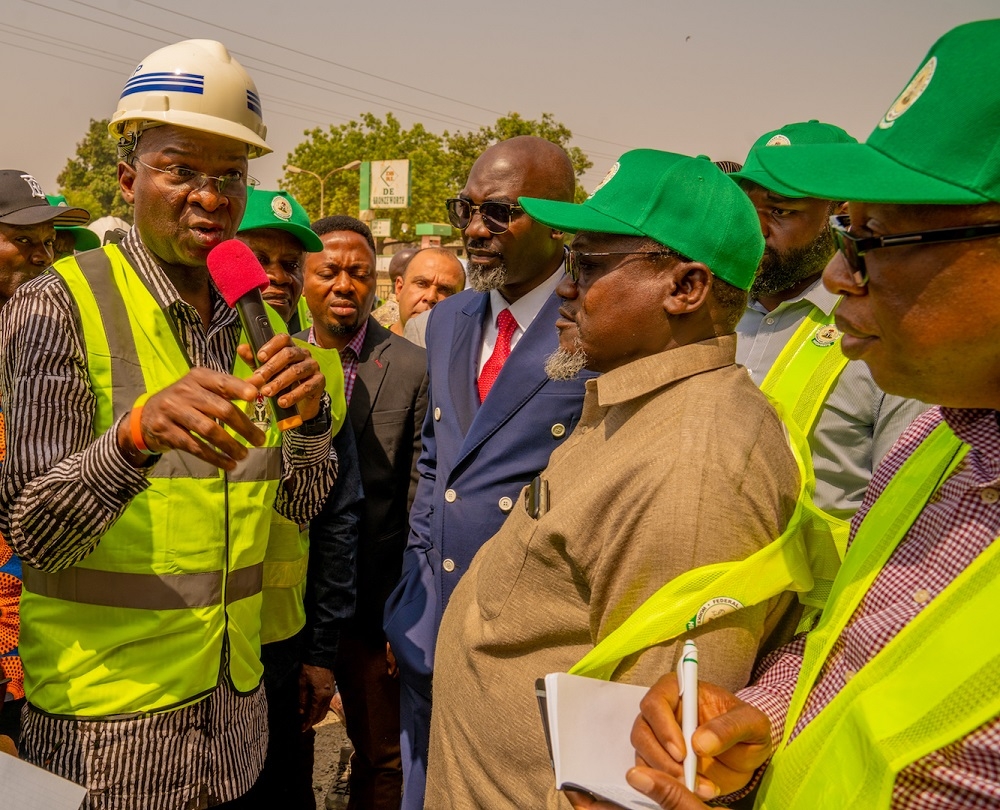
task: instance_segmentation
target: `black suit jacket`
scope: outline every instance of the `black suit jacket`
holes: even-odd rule
[[[359,532],[356,622],[381,638],[384,603],[400,578],[403,552],[409,531],[408,515],[415,493],[417,480],[416,463],[421,447],[421,428],[427,408],[427,367],[425,350],[394,334],[369,317],[366,337],[360,353],[357,376],[348,410],[349,419],[354,431],[365,498]]]

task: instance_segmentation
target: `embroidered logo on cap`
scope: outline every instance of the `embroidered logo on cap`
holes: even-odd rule
[[[770,138],[764,146],[786,146],[791,145],[790,139],[785,135],[779,133]]]
[[[22,174],[21,177],[28,185],[31,190],[32,196],[37,198],[46,199],[46,196],[37,180],[31,174]]]
[[[593,198],[599,190],[605,186],[617,173],[620,167],[620,163],[616,161],[599,184],[595,188],[588,197],[588,199]]]
[[[284,197],[276,196],[271,200],[271,208],[276,217],[284,221],[289,221],[293,213],[290,203]]]
[[[878,126],[882,129],[890,128],[900,116],[908,110],[924,92],[930,83],[935,71],[937,60],[936,56],[930,59],[915,76],[885,114]]]

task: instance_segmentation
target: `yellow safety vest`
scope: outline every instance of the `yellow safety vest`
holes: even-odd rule
[[[814,307],[777,359],[762,386],[786,427],[799,472],[800,490],[796,507],[781,537],[744,560],[700,567],[675,578],[652,595],[627,619],[570,669],[570,673],[608,679],[624,658],[678,636],[729,612],[765,602],[786,590],[795,591],[806,609],[799,630],[811,627],[828,598],[846,547],[849,525],[814,506],[815,477],[808,440],[826,398],[848,360],[840,349],[839,332],[831,326],[833,319]]]
[[[165,453],[149,472],[150,486],[131,501],[120,518],[102,534],[94,550],[80,562],[52,574],[24,566],[21,645],[28,701],[44,712],[82,718],[120,716],[169,710],[204,698],[226,677],[237,692],[248,693],[260,682],[259,635],[263,560],[273,502],[281,472],[281,435],[272,422],[263,448],[250,447],[248,457],[230,474],[178,450]],[[93,437],[104,434],[143,392],[159,392],[185,375],[191,368],[171,322],[117,246],[112,245],[59,261],[53,268],[66,284],[79,314],[87,354],[89,381],[96,400]],[[238,358],[232,373],[246,377],[251,371]]]
[[[263,600],[261,620],[261,643],[266,644],[289,639],[301,630],[305,623],[304,599],[308,566],[309,540],[308,529],[290,521],[272,510],[270,534],[264,562],[263,583]],[[294,338],[296,344],[310,351],[319,364],[326,379],[326,390],[331,400],[332,435],[336,434],[343,424],[346,416],[343,370],[339,353],[336,349],[325,349]]]
[[[969,449],[942,423],[915,450],[879,497],[859,527],[818,628],[808,636],[803,663],[787,717],[783,740],[767,771],[756,806],[762,810],[833,810],[889,807],[896,775],[911,763],[962,738],[1000,714],[1000,637],[984,629],[984,619],[993,613],[1000,597],[1000,539],[994,541],[968,568],[939,594],[842,688],[835,698],[789,743],[811,691],[833,647],[873,582],[932,496],[958,465]]]

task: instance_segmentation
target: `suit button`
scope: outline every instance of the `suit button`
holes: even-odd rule
[[[555,423],[551,428],[551,433],[554,438],[561,438],[566,434],[566,429],[564,425],[560,423]]]
[[[441,411],[440,407],[436,407],[434,410],[434,417],[435,421],[440,421],[441,415]]]
[[[506,514],[510,513],[513,507],[513,502],[511,498],[505,496],[500,499],[498,503],[500,510]]]
[[[444,494],[445,501],[452,504],[457,498],[457,494],[454,489],[448,489]]]
[[[442,563],[442,567],[444,571],[449,573],[453,572],[455,568],[455,564],[453,560],[449,558],[445,558]]]

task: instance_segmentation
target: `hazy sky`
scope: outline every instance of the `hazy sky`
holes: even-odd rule
[[[999,0],[686,0],[566,0],[494,0],[490,2],[337,2],[313,0],[170,0],[4,0],[0,26],[0,75],[4,76],[0,167],[31,171],[49,193],[56,193],[56,179],[92,119],[111,116],[126,78],[142,58],[163,45],[186,38],[219,38],[252,74],[262,97],[272,154],[250,164],[265,188],[275,188],[288,154],[310,128],[342,123],[368,110],[380,115],[391,109],[407,127],[417,120],[434,131],[474,129],[511,110],[533,119],[548,111],[574,131],[574,140],[595,162],[583,185],[593,188],[620,152],[643,146],[741,161],[756,136],[788,122],[817,118],[839,124],[863,140],[902,88],[936,38],[956,24],[1000,15]]]

